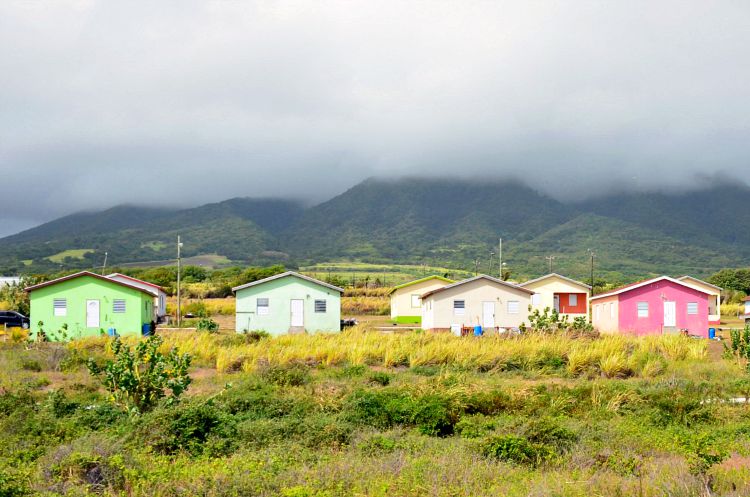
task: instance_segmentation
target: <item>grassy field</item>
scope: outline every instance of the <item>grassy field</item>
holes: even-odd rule
[[[86,254],[94,252],[94,249],[69,249],[71,250],[66,250],[53,255],[46,258],[52,262],[58,263],[62,263],[66,258],[79,259],[83,259]]]
[[[331,262],[318,264],[311,266],[300,267],[300,271],[315,278],[322,279],[331,276],[342,278],[348,282],[360,282],[369,277],[369,281],[373,282],[377,279],[385,286],[393,286],[434,274],[441,275],[449,275],[448,277],[455,279],[461,279],[473,276],[473,274],[464,270],[423,265],[375,264],[352,262]]]
[[[750,411],[747,405],[726,400],[748,396],[749,383],[743,362],[711,352],[706,341],[671,336],[641,339],[618,337],[579,339],[562,336],[460,338],[419,333],[385,335],[358,328],[341,334],[271,338],[187,332],[164,333],[165,350],[173,345],[193,355],[192,384],[180,403],[134,417],[117,410],[83,364],[89,357],[100,362],[110,355],[107,339],[92,339],[64,345],[3,342],[0,347],[0,495],[257,496],[321,497],[356,496],[690,496],[742,496],[750,494]]]

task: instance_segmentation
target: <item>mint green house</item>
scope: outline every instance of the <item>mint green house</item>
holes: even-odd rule
[[[340,331],[340,322],[341,296],[343,289],[295,272],[290,271],[233,288],[236,295],[236,332],[242,332],[263,330],[273,335],[289,333],[336,332]]]
[[[120,335],[141,335],[144,324],[149,324],[154,318],[154,295],[141,288],[86,271],[84,271],[26,288],[30,299],[30,336],[36,337],[41,328],[50,340],[62,340],[61,333],[64,329],[68,338],[76,338],[99,335],[113,329]]]

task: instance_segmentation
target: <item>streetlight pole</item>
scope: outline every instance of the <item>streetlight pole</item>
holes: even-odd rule
[[[551,255],[550,256],[546,256],[545,259],[548,261],[549,265],[549,273],[552,273],[552,266],[553,262],[556,258],[555,256]]]
[[[181,326],[181,249],[182,245],[181,238],[178,234],[177,241],[177,327],[180,328]]]
[[[591,294],[593,297],[594,293],[594,268],[595,252],[591,249],[588,250],[588,251],[590,255],[590,278]]]

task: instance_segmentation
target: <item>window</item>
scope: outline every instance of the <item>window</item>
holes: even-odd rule
[[[578,304],[578,295],[574,294],[570,294],[569,297],[569,306],[574,307],[576,307]]]
[[[125,313],[126,311],[126,301],[123,299],[113,299],[113,313]],[[147,307],[147,301],[146,303],[146,309]]]
[[[454,300],[453,302],[454,314],[457,315],[464,315],[465,313],[465,301],[463,300]]]
[[[325,300],[315,300],[314,305],[314,311],[317,313],[325,313],[327,310],[327,301]]]
[[[599,304],[595,306],[596,314],[596,318],[598,321],[601,317],[601,309],[602,305]]]
[[[416,308],[422,307],[421,306],[421,302],[420,295],[418,294],[412,294],[411,297],[411,307]]]
[[[507,304],[507,310],[508,314],[518,314],[520,310],[520,303],[517,301],[508,301]]]
[[[687,305],[687,314],[690,315],[697,315],[698,313],[698,303],[696,302],[689,302]]]
[[[269,299],[267,298],[257,298],[256,302],[257,304],[257,314],[260,315],[268,315],[269,313]]]
[[[531,298],[531,302],[533,306],[537,306],[541,305],[541,294],[533,294]]]
[[[54,316],[67,316],[67,300],[63,298],[59,299],[53,299],[53,310]]]
[[[637,305],[637,316],[640,318],[645,318],[649,317],[649,306],[648,302],[638,302]]]
[[[614,304],[612,301],[609,305],[610,317],[612,319],[616,318],[615,317]]]

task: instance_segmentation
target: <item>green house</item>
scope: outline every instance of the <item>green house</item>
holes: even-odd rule
[[[236,295],[236,332],[242,332],[263,330],[273,335],[289,333],[322,332],[340,332],[340,316],[341,296],[343,289],[292,271],[232,288]]]
[[[99,335],[113,329],[120,335],[138,335],[142,333],[143,325],[148,324],[154,319],[154,295],[141,288],[86,271],[84,271],[26,288],[30,298],[30,335],[35,338],[42,329],[50,340],[61,340],[64,334],[69,338],[76,338]]]

